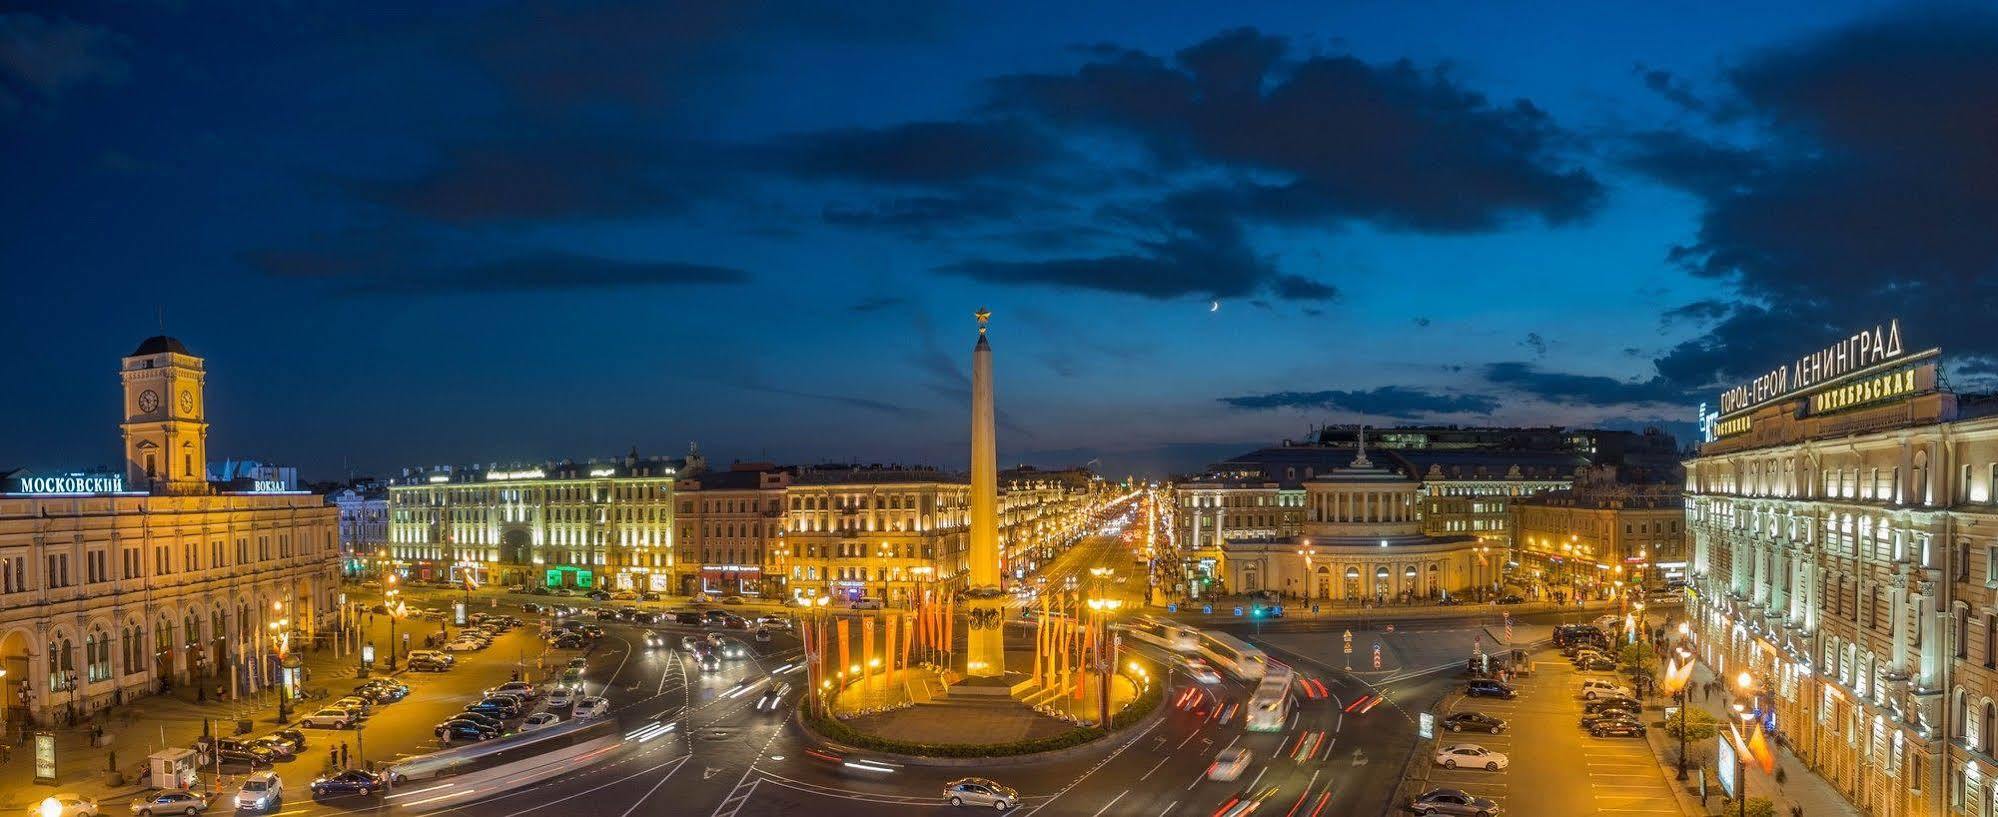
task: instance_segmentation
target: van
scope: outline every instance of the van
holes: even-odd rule
[[[244,810],[265,811],[277,806],[282,800],[283,788],[282,781],[276,773],[271,771],[252,773],[243,781],[234,799],[236,808]]]

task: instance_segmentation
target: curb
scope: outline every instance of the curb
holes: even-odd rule
[[[939,768],[956,768],[1021,765],[1031,763],[1065,760],[1102,749],[1100,744],[1106,740],[1144,732],[1167,714],[1166,702],[1162,700],[1152,713],[1118,731],[1075,746],[1035,753],[986,757],[972,757],[962,758],[904,754],[870,749],[855,749],[861,752],[895,759],[906,765]],[[819,743],[844,747],[845,745],[822,735],[801,716],[793,719],[804,734]]]

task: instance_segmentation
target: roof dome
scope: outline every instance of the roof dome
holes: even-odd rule
[[[160,335],[145,339],[128,357],[133,357],[165,353],[172,353],[191,356],[191,352],[177,339],[169,336]]]

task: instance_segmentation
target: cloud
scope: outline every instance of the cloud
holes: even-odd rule
[[[535,252],[461,265],[442,266],[430,260],[437,254],[427,243],[404,235],[348,232],[345,240],[318,239],[296,248],[255,250],[241,255],[246,264],[271,277],[318,282],[344,294],[386,294],[441,295],[746,284],[751,278],[744,270],[727,267],[667,261],[629,261],[550,251]]]
[[[879,311],[893,307],[905,305],[909,303],[908,299],[900,296],[875,296],[863,300],[848,307],[849,311],[860,313],[869,313]]]
[[[825,402],[878,413],[900,418],[911,418],[923,416],[925,412],[908,407],[872,399],[833,394],[810,392],[765,385],[754,382],[731,382],[727,384],[743,389],[795,398]]]
[[[528,123],[513,123],[524,135],[498,134],[479,140],[443,144],[431,168],[404,179],[350,181],[347,186],[360,197],[399,211],[450,224],[506,223],[616,218],[685,213],[730,187],[731,182],[703,159],[713,152],[707,147],[638,135],[573,129],[566,133],[538,132]]]
[[[1039,117],[1056,126],[1128,137],[1166,168],[1200,166],[1242,171],[1233,201],[1242,216],[1293,225],[1367,221],[1386,228],[1438,233],[1486,232],[1523,216],[1558,225],[1578,221],[1600,208],[1605,190],[1596,179],[1561,156],[1570,137],[1528,100],[1494,103],[1439,68],[1426,70],[1406,61],[1374,65],[1350,56],[1319,55],[1291,61],[1286,40],[1245,29],[1220,34],[1166,59],[1135,51],[1097,50],[1099,57],[1070,74],[1015,74],[993,80],[991,106],[998,110]]]
[[[1219,398],[1220,402],[1237,409],[1256,410],[1285,409],[1322,409],[1345,410],[1370,415],[1398,417],[1455,413],[1490,414],[1502,405],[1496,398],[1484,395],[1439,393],[1399,386],[1384,386],[1369,390],[1353,391],[1330,390],[1307,392],[1284,392]]]
[[[1050,137],[1018,119],[987,121],[939,121],[906,123],[880,128],[855,128],[827,131],[785,138],[769,149],[776,164],[799,176],[896,185],[946,185],[978,180],[1013,178],[1042,169],[1064,153]]]
[[[1534,352],[1535,356],[1544,358],[1548,351],[1548,343],[1538,332],[1529,332],[1521,344]]]
[[[1699,316],[1707,323],[1704,333],[1670,350],[1656,362],[1661,375],[1681,385],[1710,387],[1759,373],[1808,349],[1898,314],[1913,345],[1941,345],[1962,359],[1998,357],[1998,341],[1985,320],[1998,303],[1998,181],[1998,151],[1992,150],[1992,111],[1998,110],[1998,13],[1983,8],[1920,6],[1900,9],[1756,53],[1721,77],[1740,112],[1736,125],[1756,137],[1756,150],[1700,149],[1701,139],[1681,133],[1675,141],[1694,150],[1657,151],[1638,166],[1700,197],[1704,206],[1697,232],[1670,257],[1692,273],[1734,287],[1736,298]]]
[[[884,230],[903,234],[913,238],[928,239],[942,231],[959,229],[979,224],[1014,219],[1027,203],[1027,197],[1017,192],[983,187],[941,194],[895,197],[862,204],[826,205],[821,217],[829,224],[847,228]],[[1051,205],[1048,210],[1065,209]]]
[[[130,45],[127,38],[109,30],[63,18],[44,17],[30,12],[0,14],[0,115],[18,110],[29,104],[50,102],[82,86],[117,84],[126,80],[129,70],[126,55]]]
[[[1567,405],[1610,406],[1641,403],[1683,403],[1697,399],[1667,378],[1655,376],[1645,381],[1625,381],[1603,376],[1544,371],[1533,364],[1521,362],[1500,362],[1486,365],[1483,372],[1484,379],[1493,384],[1512,388],[1549,402]]]
[[[1681,109],[1695,113],[1708,113],[1711,109],[1710,105],[1694,93],[1683,79],[1666,70],[1648,67],[1640,64],[1633,67],[1633,71],[1641,78],[1647,89]]]

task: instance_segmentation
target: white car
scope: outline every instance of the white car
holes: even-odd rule
[[[457,652],[476,651],[485,648],[486,644],[476,641],[461,639],[455,640],[443,645],[443,649],[450,652]]]
[[[1197,659],[1190,659],[1185,662],[1188,674],[1195,680],[1204,684],[1218,684],[1223,680],[1219,673],[1204,661]]]
[[[135,799],[130,806],[132,813],[144,817],[153,817],[153,815],[193,815],[206,810],[208,803],[205,795],[199,792],[176,790],[166,790],[150,796]]]
[[[550,712],[541,712],[528,717],[522,722],[519,731],[524,733],[553,726],[561,722],[560,716]]]
[[[335,708],[329,707],[318,711],[302,719],[299,723],[304,726],[318,728],[345,728],[352,722],[352,717],[349,711],[343,708]]]
[[[878,610],[883,609],[883,604],[880,599],[872,598],[861,598],[853,601],[849,604],[849,608],[855,610]]]
[[[1207,779],[1218,781],[1234,781],[1246,770],[1252,759],[1252,753],[1248,749],[1240,747],[1231,747],[1222,750],[1210,765],[1206,773]]]
[[[583,719],[597,717],[607,714],[609,707],[608,700],[602,697],[592,696],[587,696],[578,699],[574,705],[572,717],[576,719]]]
[[[423,660],[448,665],[455,664],[455,657],[443,652],[432,650],[416,650],[408,653],[407,658],[411,660]]]
[[[56,817],[97,817],[101,814],[94,800],[84,798],[78,793],[57,793],[33,800],[28,810],[31,815],[43,816],[42,805],[49,800],[54,800],[60,807]]]
[[[485,691],[485,695],[490,696],[496,693],[505,693],[521,695],[530,701],[540,697],[541,691],[533,684],[522,681],[512,681]]]
[[[547,706],[550,710],[569,709],[575,702],[578,693],[573,689],[565,687],[558,687],[550,692],[547,697]]]
[[[1459,744],[1442,747],[1435,755],[1435,764],[1451,769],[1462,767],[1471,768],[1482,768],[1492,772],[1506,768],[1509,764],[1509,759],[1505,754],[1494,752],[1476,744]]]
[[[1599,696],[1609,696],[1636,697],[1629,688],[1607,680],[1590,678],[1582,681],[1580,688],[1580,693],[1583,698],[1592,700]]]
[[[248,776],[241,785],[234,799],[236,808],[241,810],[266,811],[282,802],[282,780],[273,770],[254,773]]]

